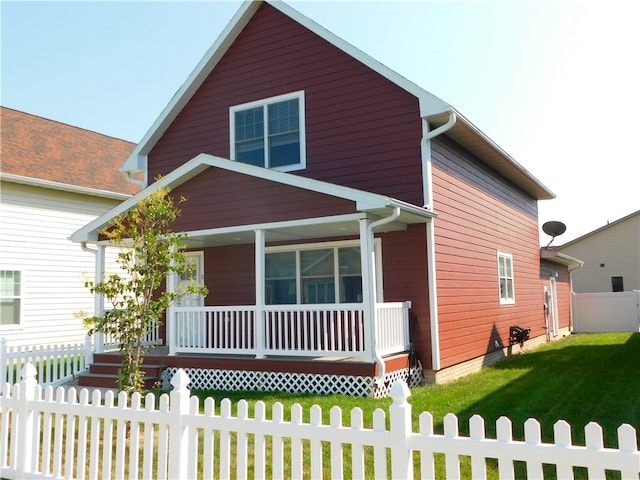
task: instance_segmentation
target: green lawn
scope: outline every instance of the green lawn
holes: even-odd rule
[[[488,437],[495,435],[495,420],[503,415],[512,419],[515,439],[523,439],[523,424],[527,418],[536,418],[542,425],[543,441],[551,442],[553,438],[553,424],[563,418],[573,427],[573,444],[581,444],[584,440],[584,426],[591,421],[597,421],[604,429],[605,446],[617,447],[617,427],[626,422],[640,429],[640,334],[620,333],[573,335],[563,340],[546,345],[523,355],[518,355],[450,384],[425,386],[412,389],[409,400],[413,407],[414,429],[417,430],[418,415],[425,410],[433,413],[436,431],[442,434],[442,418],[448,413],[454,413],[459,419],[461,434],[468,435],[468,418],[479,413],[485,420]],[[311,405],[321,405],[327,423],[330,409],[334,404],[342,407],[345,426],[349,423],[349,411],[357,406],[363,409],[366,423],[370,426],[373,411],[377,408],[388,408],[392,399],[369,399],[336,395],[328,396],[254,392],[193,391],[200,397],[212,396],[217,399],[228,398],[235,402],[244,397],[252,407],[256,400],[263,400],[269,405],[276,401],[283,402],[286,412],[291,404],[299,402],[307,413]]]

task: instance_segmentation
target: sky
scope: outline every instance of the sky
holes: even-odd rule
[[[640,134],[640,2],[633,0],[573,0],[373,1],[369,0],[333,1],[289,0],[289,5],[455,108],[554,193],[558,198],[539,202],[540,224],[553,219],[565,223],[568,230],[552,244],[559,245],[640,209],[640,155],[636,142]],[[0,0],[0,105],[138,143],[241,5],[239,1],[94,1],[45,2]],[[541,232],[540,244],[546,245],[551,238]]]

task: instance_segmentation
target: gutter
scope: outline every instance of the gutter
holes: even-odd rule
[[[374,353],[375,358],[375,362],[378,366],[378,374],[375,381],[378,385],[382,385],[386,371],[385,364],[376,347],[376,337],[375,333],[376,319],[375,320],[377,299],[375,283],[375,275],[373,275],[371,279],[374,283],[372,303],[373,305],[373,310],[372,314],[373,320],[372,325],[374,329],[371,336],[372,343],[371,348]],[[374,229],[379,226],[393,222],[399,218],[401,211],[400,206],[395,206],[392,214],[386,217],[373,222],[367,226],[367,233],[368,251],[373,251],[374,245]]]
[[[431,367],[434,372],[441,369],[439,341],[438,302],[437,296],[436,273],[435,244],[435,233],[434,218],[429,218],[426,225],[427,243],[427,260],[430,326],[431,348]],[[448,122],[430,132],[427,117],[422,117],[423,123],[423,137],[421,143],[421,147],[423,174],[423,189],[425,208],[432,211],[433,204],[432,167],[431,140],[435,137],[444,133],[455,125],[457,118],[455,113],[450,109]]]

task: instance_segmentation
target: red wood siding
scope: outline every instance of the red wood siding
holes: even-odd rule
[[[417,323],[415,333],[414,346],[419,353],[423,368],[431,368],[431,347],[427,264],[426,257],[426,227],[422,224],[410,226],[407,231],[399,232],[390,232],[382,235],[383,278],[384,288],[384,300],[390,302],[411,300],[412,304],[411,313],[416,316]]]
[[[211,74],[177,117],[149,155],[149,179],[169,172],[201,152],[228,158],[230,154],[229,137],[229,107],[252,101],[301,90],[305,91],[306,117],[307,168],[297,174],[387,195],[420,205],[422,201],[420,153],[421,127],[418,102],[416,98],[265,3],[241,33]]]
[[[228,171],[216,168],[210,168],[172,191],[176,199],[183,195],[188,200],[180,205],[182,213],[172,226],[175,231],[184,231],[290,220],[351,213],[355,213],[355,206],[353,202],[339,198]]]
[[[240,305],[255,305],[255,252],[254,245],[245,245],[208,248],[204,250],[205,264],[205,283],[210,293],[205,300],[205,304],[209,306]]]
[[[434,144],[434,209],[439,215],[436,221],[436,251],[441,357],[443,368],[492,352],[496,349],[493,341],[498,340],[501,346],[508,346],[509,326],[531,327],[531,336],[544,335],[543,291],[540,275],[540,262],[537,217],[529,213],[537,209],[535,200],[528,198],[498,177],[488,177],[477,174],[483,169],[467,152],[443,141]],[[500,305],[497,260],[497,251],[513,254],[515,305]]]

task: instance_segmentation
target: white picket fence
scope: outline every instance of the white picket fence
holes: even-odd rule
[[[93,361],[93,349],[90,336],[86,336],[85,341],[81,343],[62,345],[51,345],[34,347],[28,346],[8,346],[6,338],[2,337],[0,341],[0,384],[7,383],[13,384],[18,381],[18,373],[28,363],[37,366],[39,384],[58,386],[72,379],[74,375],[85,370]]]
[[[526,474],[529,479],[543,479],[543,464],[555,465],[557,479],[573,478],[573,466],[586,467],[589,478],[605,479],[605,470],[620,471],[621,478],[639,480],[640,459],[635,428],[625,424],[618,428],[618,448],[603,448],[603,431],[597,423],[590,423],[585,429],[585,446],[573,445],[570,426],[561,420],[554,427],[555,443],[542,443],[540,424],[533,418],[524,424],[525,441],[513,440],[511,420],[504,417],[496,421],[497,438],[486,438],[483,418],[477,416],[470,418],[470,436],[459,436],[458,419],[449,413],[444,420],[444,434],[435,434],[431,413],[420,414],[418,432],[413,432],[411,406],[407,400],[410,394],[406,384],[397,381],[391,392],[393,402],[387,413],[380,408],[373,413],[372,428],[364,428],[362,409],[356,408],[350,412],[349,426],[343,425],[343,411],[337,406],[331,407],[329,423],[324,423],[321,408],[316,405],[305,413],[300,405],[294,405],[286,417],[283,405],[275,402],[268,417],[264,402],[257,402],[251,417],[247,402],[239,401],[235,417],[228,399],[221,402],[218,414],[213,399],[207,399],[201,413],[198,397],[190,397],[188,376],[180,369],[171,380],[173,390],[157,399],[151,393],[143,398],[135,393],[129,402],[124,392],[118,393],[117,405],[110,390],[102,400],[99,390],[94,391],[90,400],[88,390],[42,388],[37,384],[35,368],[29,365],[23,371],[23,380],[14,386],[5,383],[0,394],[0,473],[3,478],[154,478],[158,479],[231,478],[376,478],[413,479],[415,468],[422,479],[437,478],[433,454],[445,454],[444,472],[441,477],[456,479],[461,477],[461,455],[470,457],[471,478],[482,479],[487,477],[487,459],[497,459],[497,473],[501,479],[515,479],[514,461],[526,462]]]

